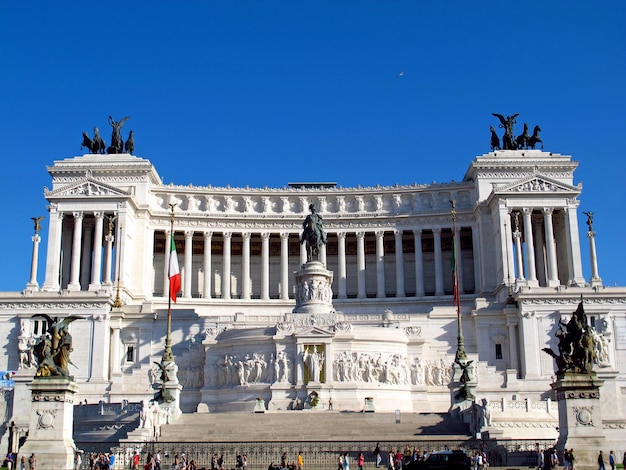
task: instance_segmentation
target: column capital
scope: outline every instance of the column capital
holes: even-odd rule
[[[211,231],[205,231],[207,232],[203,232],[203,237],[205,241],[211,240],[213,235],[213,232]]]
[[[288,240],[290,234],[287,232],[283,232],[279,234],[281,235],[280,236],[281,240]]]
[[[365,232],[361,231],[357,231],[359,232],[356,232],[356,235],[357,239],[363,240],[365,236]]]
[[[416,228],[418,229],[413,229],[412,231],[415,237],[416,236],[421,236],[423,232],[423,229],[421,228]]]
[[[194,231],[192,230],[186,230],[184,233],[186,239],[191,239],[193,237],[194,233]]]
[[[532,216],[533,208],[525,207],[521,209],[521,211],[524,215],[526,217]]]
[[[233,233],[231,232],[223,232],[223,236],[225,240],[230,240],[232,237]]]
[[[395,229],[393,231],[395,237],[398,238],[402,237],[403,233],[403,230]]]
[[[264,232],[262,233],[261,234],[262,240],[269,240],[270,236],[270,233],[268,232]]]
[[[84,213],[82,211],[80,212],[74,212],[72,213],[74,218],[77,219],[81,219],[81,221],[84,217]]]
[[[377,239],[382,239],[384,237],[384,233],[386,233],[382,230],[379,230],[375,232],[375,235]]]
[[[554,209],[553,207],[545,207],[541,209],[544,215],[551,217],[553,213]]]
[[[432,230],[433,233],[441,234],[442,230],[442,227],[433,227]]]
[[[103,220],[104,218],[104,212],[98,211],[97,211],[93,213],[94,217],[99,220]]]
[[[337,232],[336,234],[339,240],[345,240],[347,233],[345,232]]]
[[[251,236],[251,232],[243,232],[241,235],[243,239],[244,240],[246,241],[250,240]]]

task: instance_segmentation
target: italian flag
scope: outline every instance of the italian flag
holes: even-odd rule
[[[173,233],[171,237],[171,242],[168,273],[169,279],[169,294],[172,301],[176,302],[177,294],[180,290],[181,286],[181,277],[180,273]]]

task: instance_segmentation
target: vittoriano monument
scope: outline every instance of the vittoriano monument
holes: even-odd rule
[[[558,354],[550,348],[542,349],[555,359],[557,380],[551,385],[556,394],[559,413],[559,436],[556,447],[560,450],[572,448],[576,449],[577,466],[590,467],[595,464],[598,450],[605,447],[606,441],[603,431],[603,423],[600,402],[600,389],[604,381],[599,379],[593,369],[593,365],[596,359],[596,343],[592,328],[584,311],[583,298],[567,323],[559,320],[558,329],[555,335],[558,340]]]
[[[522,134],[515,137],[513,127],[519,114],[515,114],[504,117],[502,114],[492,113],[492,115],[498,118],[501,123],[499,127],[504,129],[504,134],[502,138],[502,146],[500,140],[493,126],[490,127],[491,135],[490,147],[492,151],[497,150],[535,149],[536,145],[540,143],[543,150],[543,142],[540,137],[541,128],[537,125],[534,128],[532,136],[529,133],[528,126],[525,122]]]
[[[70,355],[73,350],[69,327],[72,322],[83,317],[70,315],[64,318],[52,318],[42,313],[34,316],[45,318],[48,326],[47,334],[43,335],[34,349],[38,364],[34,379],[29,386],[31,390],[31,401],[28,438],[19,452],[24,455],[36,454],[42,468],[73,468],[75,446],[72,436],[74,417],[73,412],[75,395],[78,391],[78,387],[70,374],[69,365],[73,364],[70,359]]]

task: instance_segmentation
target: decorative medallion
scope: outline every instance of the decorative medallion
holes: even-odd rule
[[[38,416],[38,428],[46,429],[50,428],[54,428],[54,424],[56,417],[56,410],[41,410],[37,412]]]
[[[577,422],[578,423],[584,426],[593,426],[592,411],[593,407],[582,407],[580,408],[575,408],[574,410]]]

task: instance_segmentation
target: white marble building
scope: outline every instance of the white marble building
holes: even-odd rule
[[[601,378],[606,431],[624,429],[626,421],[626,288],[603,286],[594,257],[592,273],[583,273],[580,243],[593,243],[595,234],[577,219],[581,186],[573,182],[577,163],[569,156],[533,151],[498,151],[474,158],[461,182],[425,185],[343,188],[332,183],[312,183],[260,189],[163,184],[151,161],[129,155],[85,155],[58,161],[48,168],[53,187],[44,191],[49,204],[49,231],[33,237],[33,273],[22,293],[0,293],[0,336],[6,345],[0,369],[17,370],[14,400],[6,416],[18,426],[27,426],[28,387],[35,370],[29,349],[45,327],[38,313],[54,316],[79,315],[85,318],[70,324],[74,343],[72,372],[80,389],[77,399],[91,403],[150,400],[157,375],[154,364],[163,355],[167,312],[166,241],[170,235],[170,203],[176,204],[174,230],[183,287],[172,313],[172,340],[182,391],[180,401],[183,412],[252,411],[257,398],[263,398],[269,412],[289,409],[315,391],[324,407],[332,399],[334,409],[362,410],[365,397],[372,397],[377,411],[447,411],[451,405],[451,368],[457,344],[457,313],[452,294],[452,253],[456,239],[465,345],[478,379],[477,398],[489,399],[493,426],[513,436],[553,435],[557,415],[550,385],[554,377],[553,360],[540,349],[555,346],[554,335],[559,319],[567,320],[584,295],[585,309],[601,341],[597,371]],[[329,240],[319,258],[332,273],[332,300],[323,292],[329,311],[309,315],[291,314],[296,304],[295,274],[307,258],[299,239],[309,204],[314,204],[323,218]],[[36,279],[36,263],[45,261],[45,279]],[[47,259],[37,261],[40,241],[47,244]],[[450,200],[456,200],[456,238],[454,234]],[[122,307],[111,307],[118,295]]]

